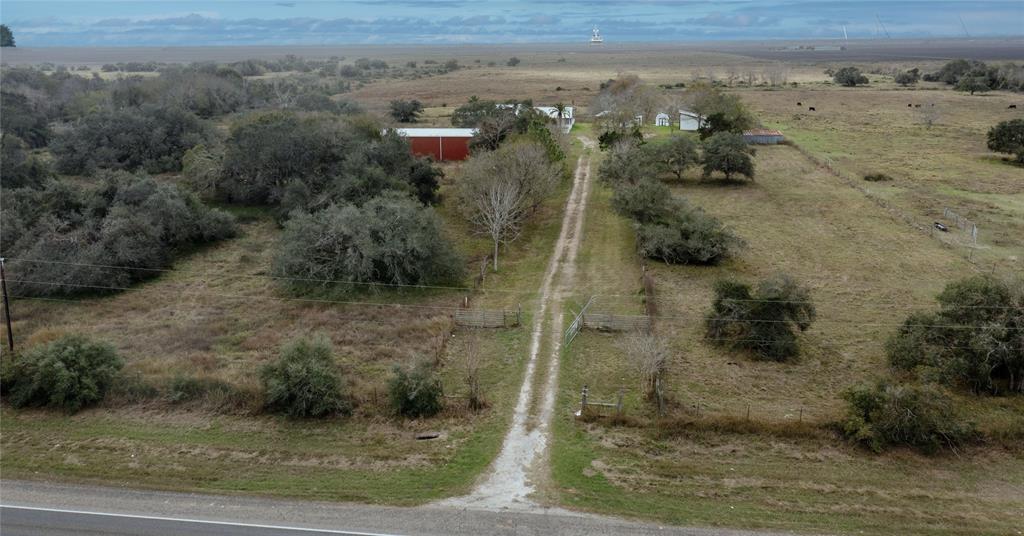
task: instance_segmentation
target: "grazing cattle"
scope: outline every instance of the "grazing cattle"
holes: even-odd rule
[[[1018,105],[1012,104],[1008,106],[1008,109],[1016,109]]]
[[[920,104],[917,104],[913,107],[918,108],[922,107],[921,106]]]
[[[907,106],[909,107],[911,107],[914,106],[910,103],[909,102]]]
[[[795,103],[798,105],[796,106],[802,106],[802,103],[800,102]]]
[[[812,111],[816,111],[816,108],[814,107],[809,107],[808,110],[814,112]]]
[[[948,227],[939,222],[934,222],[934,227],[939,230],[943,232],[948,232]]]

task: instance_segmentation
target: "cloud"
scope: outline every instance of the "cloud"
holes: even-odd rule
[[[701,17],[685,19],[683,22],[686,24],[704,26],[731,27],[741,27],[739,28],[774,26],[778,25],[781,20],[777,17],[769,17],[746,14],[725,14],[718,12],[714,12]]]
[[[296,6],[296,2],[276,2],[275,5],[278,6],[283,7],[292,8]]]

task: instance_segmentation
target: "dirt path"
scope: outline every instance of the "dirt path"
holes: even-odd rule
[[[548,444],[557,388],[557,378],[563,328],[562,302],[571,291],[575,275],[576,259],[582,237],[583,224],[590,187],[590,151],[594,146],[593,141],[580,137],[587,152],[578,159],[572,187],[566,207],[559,236],[541,284],[539,305],[532,320],[530,350],[524,381],[519,393],[512,424],[489,474],[469,495],[445,500],[439,505],[487,509],[511,509],[532,510],[541,507],[529,497],[536,491],[538,479],[544,478],[546,471],[544,464]],[[546,382],[536,384],[543,385],[543,390],[534,394],[535,376],[542,347],[549,351]],[[530,409],[535,397],[538,410],[535,420],[530,420]]]

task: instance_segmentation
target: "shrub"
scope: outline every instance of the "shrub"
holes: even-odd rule
[[[173,403],[183,403],[203,399],[211,398],[223,400],[232,396],[235,391],[233,386],[221,380],[213,378],[179,375],[173,378],[168,387],[168,400]]]
[[[514,67],[520,64],[521,60],[517,57],[513,56],[506,62],[507,66]]]
[[[995,152],[1005,153],[1014,155],[1017,163],[1024,164],[1024,119],[1015,119],[1001,122],[988,131],[987,138],[987,145],[989,149]]]
[[[415,123],[418,119],[423,110],[423,104],[418,100],[413,99],[411,100],[392,100],[390,103],[390,116],[397,121],[405,123]]]
[[[351,408],[341,390],[342,383],[334,364],[333,347],[325,336],[320,335],[312,338],[300,338],[285,344],[277,361],[264,367],[261,378],[265,392],[265,407],[271,411],[284,413],[291,417],[319,417],[339,413],[348,413]]]
[[[1024,280],[1004,281],[988,276],[976,276],[948,284],[937,298],[941,308],[936,312],[911,314],[886,346],[889,362],[896,369],[921,373],[950,385],[962,386],[976,393],[1024,392]]]
[[[651,179],[645,179],[634,184],[624,183],[614,189],[611,203],[613,208],[621,214],[630,218],[642,224],[646,224],[661,221],[670,216],[672,201],[671,193],[668,187],[659,181]]]
[[[34,260],[11,262],[12,278],[24,281],[12,284],[16,292],[29,295],[71,294],[116,289],[158,274],[158,269],[168,265],[177,251],[196,244],[215,241],[232,236],[235,231],[233,220],[227,213],[207,208],[194,196],[168,183],[120,172],[105,175],[97,185],[84,186],[77,182],[51,181],[43,191],[17,190],[15,195],[5,195],[3,241],[11,256]]]
[[[920,73],[918,68],[914,68],[909,70],[900,72],[895,75],[894,79],[896,83],[902,86],[908,86],[916,84],[920,79]]]
[[[50,343],[32,348],[9,362],[8,368],[3,375],[3,389],[8,400],[14,407],[37,406],[57,407],[72,413],[102,400],[113,383],[117,374],[123,366],[123,361],[111,345],[92,341],[80,335],[66,335]]]
[[[209,131],[202,121],[191,113],[181,108],[147,105],[140,108],[129,108],[117,110],[99,110],[88,115],[72,128],[56,136],[51,146],[58,171],[67,174],[93,173],[98,169],[114,169],[133,171],[141,168],[150,173],[176,172],[181,170],[181,158],[188,149],[205,141],[209,136]]]
[[[716,345],[749,351],[760,360],[784,361],[798,355],[799,351],[795,330],[804,331],[809,328],[816,316],[816,312],[807,289],[798,285],[791,277],[781,274],[761,281],[754,293],[748,284],[727,280],[716,282],[714,289],[715,295],[711,310],[705,319],[706,339]]]
[[[892,177],[884,173],[873,173],[871,174],[867,174],[862,178],[866,181],[873,182],[893,181]]]
[[[843,86],[849,87],[853,87],[857,85],[869,84],[868,78],[862,74],[860,70],[856,67],[848,66],[835,71],[833,78],[834,82]]]
[[[705,178],[710,177],[716,171],[724,174],[727,180],[735,174],[745,175],[748,179],[754,179],[754,165],[752,157],[754,149],[747,145],[741,134],[729,132],[722,132],[713,135],[704,142],[703,167],[703,174]]]
[[[850,439],[877,452],[892,446],[909,446],[927,453],[933,453],[942,448],[957,449],[974,436],[973,427],[962,420],[955,410],[952,400],[940,391],[931,387],[880,382],[873,386],[863,386],[851,389],[844,394],[848,406],[847,415],[842,425],[843,432]]]
[[[389,383],[389,397],[393,410],[398,414],[409,418],[428,417],[438,414],[443,407],[443,388],[440,380],[436,377],[433,366],[429,362],[423,361],[408,369],[395,365],[394,374]]]
[[[642,256],[663,261],[672,264],[716,264],[730,255],[732,251],[744,243],[730,231],[717,219],[707,214],[699,208],[692,208],[680,200],[669,204],[668,216],[653,222],[640,224],[637,238],[639,251]]]
[[[353,205],[332,205],[326,209],[312,214],[298,213],[286,223],[273,266],[273,273],[279,277],[323,281],[341,281],[357,283],[430,284],[456,282],[462,277],[462,265],[444,231],[441,221],[432,208],[422,206],[413,199],[396,195],[374,198],[360,207]],[[316,283],[309,283],[299,288],[313,288]]]

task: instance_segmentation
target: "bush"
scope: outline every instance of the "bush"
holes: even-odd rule
[[[727,181],[735,174],[745,175],[748,179],[754,179],[754,165],[752,157],[754,150],[746,143],[741,134],[726,132],[722,132],[713,135],[704,142],[703,167],[703,174],[705,178],[710,177],[716,171],[724,174]]]
[[[992,128],[987,135],[987,145],[989,149],[995,152],[1005,153],[1014,155],[1017,163],[1024,164],[1024,119],[1015,119],[1001,122]]]
[[[837,84],[848,87],[853,87],[857,85],[864,85],[869,83],[868,78],[862,74],[858,68],[850,66],[851,67],[844,67],[836,71],[833,76],[833,80]]]
[[[265,407],[271,411],[284,413],[291,417],[319,417],[339,413],[348,413],[351,408],[341,390],[342,382],[335,368],[332,345],[325,336],[320,335],[312,338],[299,338],[288,343],[282,348],[279,360],[264,367],[261,377],[265,393]]]
[[[392,408],[398,414],[409,418],[428,417],[438,414],[443,407],[443,388],[441,382],[435,375],[433,366],[428,362],[424,361],[409,369],[395,365],[394,374],[389,383],[389,395]]]
[[[114,169],[133,171],[141,168],[150,173],[176,172],[181,170],[181,158],[188,149],[207,140],[209,132],[201,120],[183,108],[146,105],[139,109],[101,110],[88,115],[72,128],[56,136],[51,146],[58,171],[67,174],[93,173],[98,169]]]
[[[962,386],[976,393],[1024,393],[1024,280],[1004,281],[988,276],[976,276],[948,284],[937,298],[941,308],[936,312],[911,314],[887,345],[888,362],[896,369],[920,373],[927,378],[933,378],[950,385]]]
[[[73,294],[117,289],[158,274],[157,270],[168,265],[178,251],[196,244],[215,241],[232,236],[235,231],[233,219],[226,213],[204,207],[196,197],[170,184],[121,172],[104,175],[98,185],[83,186],[79,183],[51,181],[44,190],[16,190],[4,196],[3,242],[12,257],[34,260],[12,261],[10,271],[13,279],[25,281],[12,283],[13,292],[29,295]]]
[[[917,84],[920,79],[920,73],[918,68],[914,68],[909,70],[900,72],[895,75],[894,80],[896,83],[902,86],[908,86]]]
[[[892,177],[884,173],[873,173],[864,175],[863,180],[871,182],[877,182],[892,181],[893,179]]]
[[[397,121],[405,123],[415,123],[418,119],[424,108],[422,104],[419,100],[411,99],[413,100],[392,100],[390,103],[390,116]]]
[[[395,194],[373,199],[360,207],[353,205],[334,205],[314,214],[296,213],[287,223],[274,261],[273,272],[276,276],[326,282],[319,285],[325,289],[333,281],[360,283],[380,283],[405,285],[453,283],[462,278],[462,265],[444,231],[440,219],[431,208],[422,206],[413,199]],[[319,284],[309,283],[297,287],[309,289]]]
[[[614,188],[611,202],[612,206],[617,212],[634,220],[641,224],[647,224],[663,220],[669,216],[672,209],[672,197],[669,188],[659,181],[652,179],[644,179],[634,184],[624,183]]]
[[[173,403],[182,403],[211,398],[223,400],[232,396],[235,391],[233,386],[221,380],[212,378],[178,375],[173,378],[168,389],[168,400]]]
[[[758,359],[777,361],[785,361],[800,354],[795,330],[804,331],[809,328],[816,316],[816,312],[807,289],[798,285],[791,277],[782,274],[760,281],[755,294],[748,284],[727,280],[716,282],[714,289],[715,295],[712,307],[705,320],[706,337],[709,342],[721,346],[749,351]]]
[[[941,392],[931,387],[881,382],[873,386],[863,386],[851,389],[843,395],[848,405],[847,416],[842,425],[843,432],[850,439],[878,453],[890,446],[909,446],[927,453],[933,453],[942,448],[957,449],[974,436],[973,427],[960,419],[950,398]]]
[[[717,219],[705,213],[700,208],[692,208],[680,200],[669,203],[668,216],[653,222],[640,224],[637,237],[639,253],[645,257],[659,260],[672,264],[717,264],[730,255],[732,251],[743,245],[742,241],[731,232]]]
[[[507,66],[514,67],[520,64],[521,60],[517,57],[513,56],[506,62]]]
[[[38,406],[57,407],[72,413],[102,400],[114,382],[116,376],[123,366],[123,361],[111,345],[92,341],[80,335],[66,335],[50,343],[32,348],[9,362],[3,376],[3,390],[9,402],[15,407]]]

